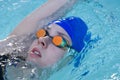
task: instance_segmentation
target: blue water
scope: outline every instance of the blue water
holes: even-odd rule
[[[35,9],[40,5],[44,3],[44,2],[48,0],[40,0],[42,1],[37,0],[33,1],[35,0],[0,0],[0,40],[5,38],[5,36],[6,38],[8,34],[15,28],[18,23],[20,23],[20,20],[21,22],[23,18],[24,20],[24,17],[28,15],[29,13]]]
[[[91,37],[91,42],[84,52],[80,53],[73,61],[72,63],[63,68],[59,71],[51,75],[49,79],[47,80],[120,80],[120,8],[119,3],[120,5],[120,0],[80,0],[78,4],[74,6],[74,9],[66,14],[66,17],[69,16],[73,15],[81,17],[86,23],[87,24],[92,36]],[[40,0],[22,0],[16,1],[18,0],[11,1],[13,0],[9,0],[3,1],[5,0],[0,0],[0,39],[2,39],[6,37],[15,27],[23,18],[33,10],[39,6],[40,5],[47,0],[38,1]]]

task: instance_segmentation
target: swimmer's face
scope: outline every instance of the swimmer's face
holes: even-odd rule
[[[62,58],[67,51],[67,49],[60,48],[56,46],[52,43],[51,38],[48,36],[44,36],[46,37],[41,37],[33,41],[32,46],[31,44],[30,48],[28,52],[28,55],[27,60],[34,63],[39,66],[43,68],[51,66],[56,63],[56,62]],[[54,36],[59,35],[61,36],[68,41],[68,44],[71,45],[71,41],[69,36],[66,31],[62,28],[55,24],[50,24],[47,29],[48,32],[50,36]]]

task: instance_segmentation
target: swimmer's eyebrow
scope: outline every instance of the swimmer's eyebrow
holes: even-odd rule
[[[65,34],[61,32],[57,31],[57,34],[63,37],[64,38],[70,43],[69,41],[69,37]],[[45,28],[48,32],[48,35],[49,33],[50,35],[49,30],[51,30],[51,27],[47,27],[49,26],[45,27]]]
[[[68,36],[63,33],[56,30],[56,35],[59,35],[67,37],[69,40]],[[44,28],[47,30],[47,31],[50,36],[50,32],[48,31],[51,31],[51,27],[49,26]],[[66,39],[66,38],[65,37],[65,39]]]
[[[65,36],[65,40],[67,38],[68,41],[69,39],[69,37],[65,34],[61,32],[57,31],[58,35]],[[49,32],[50,29],[51,31],[51,27],[47,26],[49,27],[44,28]]]

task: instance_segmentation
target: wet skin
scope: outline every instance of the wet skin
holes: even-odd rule
[[[51,38],[48,36],[44,36],[46,37],[41,37],[38,39],[34,40],[32,44],[29,49],[28,54],[27,61],[31,62],[37,65],[42,68],[50,67],[51,66],[61,59],[67,51],[68,50],[65,50],[56,46],[52,43]],[[72,45],[71,40],[69,36],[65,30],[61,27],[53,23],[54,24],[50,24],[47,28],[47,30],[50,36],[54,36],[59,35],[66,39],[71,46],[71,43]]]

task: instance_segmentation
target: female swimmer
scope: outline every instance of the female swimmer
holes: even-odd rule
[[[71,48],[77,51],[78,52],[80,52],[84,46],[84,38],[87,32],[87,26],[85,24],[80,18],[76,17],[70,17],[63,19],[54,21],[51,23],[46,27],[37,31],[36,34],[37,39],[33,41],[32,46],[31,44],[30,48],[28,52],[28,55],[27,60],[30,61],[31,61],[37,64],[42,67],[47,67],[52,65],[62,58],[63,57],[66,52],[67,54],[67,49]]]
[[[71,2],[67,0],[48,0],[46,3],[39,8],[37,9],[25,18],[14,30],[9,36],[16,36],[29,35],[32,33],[36,35],[36,37],[29,48],[27,56],[26,61],[31,62],[40,67],[40,68],[44,68],[49,67],[53,65],[61,59],[62,59],[65,54],[66,54],[69,48],[73,49],[78,52],[80,52],[83,48],[85,44],[84,43],[84,38],[87,32],[87,27],[83,20],[82,20],[78,17],[74,17],[74,16],[63,19],[58,19],[62,14],[57,14],[62,12],[63,13],[74,4],[75,4],[76,0],[71,0]],[[48,24],[48,22],[52,22],[50,24],[45,27],[40,27],[39,26],[43,26],[46,24]],[[38,30],[38,26],[39,28]],[[59,4],[60,3],[62,4]],[[50,17],[51,16],[53,17]]]

